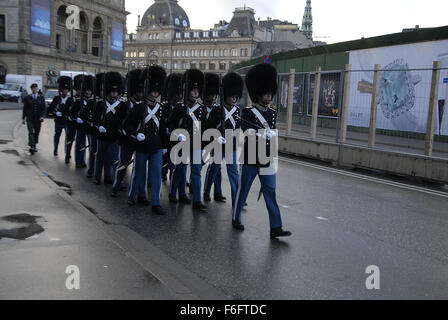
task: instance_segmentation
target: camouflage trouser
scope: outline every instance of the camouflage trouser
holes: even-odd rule
[[[34,147],[38,144],[40,131],[41,129],[41,122],[38,118],[37,120],[30,120],[32,121],[27,120],[28,136],[28,144],[30,147]]]

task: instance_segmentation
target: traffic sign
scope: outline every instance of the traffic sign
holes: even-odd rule
[[[271,56],[266,56],[265,58],[264,56],[263,63],[269,63],[269,64],[273,62],[273,60]]]
[[[448,84],[448,78],[444,78],[443,81],[444,84]]]

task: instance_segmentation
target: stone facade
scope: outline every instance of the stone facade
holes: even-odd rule
[[[222,21],[210,30],[197,30],[189,28],[190,22],[187,17],[177,17],[184,12],[174,0],[156,0],[154,5],[147,10],[135,34],[129,34],[125,42],[125,65],[131,68],[155,64],[163,66],[169,72],[182,72],[190,68],[197,68],[203,71],[225,74],[237,63],[265,55],[293,49],[310,47],[314,44],[302,34],[297,26],[289,23],[281,28],[267,28],[255,20],[254,10],[247,7],[235,9],[233,17],[230,23]],[[171,9],[164,12],[161,5],[163,3]],[[186,27],[182,28],[182,23],[175,23],[184,19]],[[172,14],[173,10],[179,12],[176,16]]]
[[[112,20],[121,23],[124,27],[123,33],[126,34],[126,13],[123,0],[75,0],[68,2],[60,0],[50,0],[51,32],[51,38],[50,47],[40,46],[32,43],[30,30],[31,12],[31,0],[1,0],[0,5],[0,15],[6,15],[6,42],[0,42],[0,64],[7,69],[7,73],[16,74],[42,75],[44,84],[48,83],[46,73],[49,69],[58,73],[63,70],[96,72],[105,71],[118,71],[123,73],[126,71],[123,61],[112,60],[110,52]],[[71,38],[70,31],[66,29],[65,22],[66,17],[65,10],[68,5],[75,5],[80,8],[81,20],[81,30],[76,30]]]

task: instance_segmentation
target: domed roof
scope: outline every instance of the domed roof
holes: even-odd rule
[[[177,4],[178,0],[155,0],[155,3],[149,7],[143,16],[141,22],[141,26],[153,25],[153,24],[165,26],[173,26],[176,28],[184,29],[190,27],[190,23],[187,15],[183,9]]]

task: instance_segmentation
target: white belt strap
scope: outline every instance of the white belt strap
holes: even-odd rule
[[[106,108],[107,106],[106,114],[109,114],[107,113],[112,112],[114,115],[116,111],[115,109],[120,103],[120,101],[118,100],[113,104],[111,105],[107,100],[106,103]]]
[[[199,129],[199,122],[197,118],[194,113],[200,106],[201,105],[197,104],[190,109],[190,108],[187,109],[188,111],[189,116],[192,118],[193,122],[197,129]]]
[[[224,122],[228,120],[230,120],[230,121],[232,125],[234,130],[235,130],[236,124],[235,120],[233,116],[233,115],[237,110],[238,109],[235,105],[230,112],[225,108],[224,107],[225,114],[225,118]],[[220,122],[217,128],[219,128],[221,127],[221,123]]]
[[[251,109],[254,114],[262,124],[263,126],[266,130],[270,130],[270,127],[268,123],[259,111],[255,107]]]
[[[206,117],[208,121],[210,114],[212,110],[212,108],[208,107],[207,108],[207,116]]]
[[[154,115],[159,111],[160,107],[160,104],[157,103],[155,107],[151,110],[148,106],[147,109],[148,115],[145,117],[144,122],[145,125],[152,119],[155,123],[158,129],[160,125],[158,118]]]

